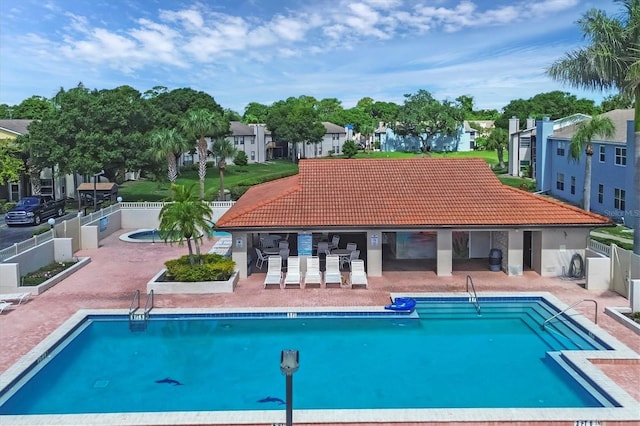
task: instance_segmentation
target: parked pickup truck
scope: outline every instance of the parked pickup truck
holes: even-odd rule
[[[20,199],[14,208],[8,211],[5,215],[5,223],[10,226],[25,224],[38,225],[43,221],[51,217],[60,217],[64,215],[65,211],[65,200],[55,200],[50,196],[30,196]]]

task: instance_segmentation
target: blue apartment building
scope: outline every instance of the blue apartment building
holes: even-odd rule
[[[613,138],[592,141],[593,149],[590,211],[604,215],[632,227],[638,210],[634,196],[634,109],[608,111],[603,115],[611,118],[617,129]],[[537,185],[537,189],[554,197],[582,207],[583,198],[586,155],[584,151],[578,162],[569,158],[569,145],[578,125],[577,123],[554,130],[554,122],[546,118],[537,122],[531,142],[532,169]]]

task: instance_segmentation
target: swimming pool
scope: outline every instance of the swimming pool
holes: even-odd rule
[[[144,332],[130,332],[128,319],[120,315],[81,315],[62,332],[68,338],[30,362],[32,370],[18,375],[11,381],[21,387],[0,392],[0,414],[23,418],[33,414],[169,412],[226,412],[270,415],[283,411],[277,399],[284,399],[284,381],[279,369],[280,349],[294,348],[300,350],[300,369],[295,375],[294,405],[297,412],[315,413],[317,420],[322,411],[348,413],[372,411],[432,412],[439,409],[551,409],[618,410],[628,403],[625,394],[591,379],[583,370],[582,357],[571,354],[615,353],[625,348],[593,329],[588,322],[564,315],[543,332],[539,324],[559,310],[545,298],[537,296],[526,298],[481,297],[482,315],[478,315],[472,303],[458,296],[420,298],[415,315],[397,314],[369,308],[310,310],[279,310],[178,313],[166,311],[153,315]],[[258,402],[271,396],[272,402]]]
[[[123,234],[119,237],[122,241],[138,243],[147,243],[164,242],[164,240],[160,237],[158,229],[139,229],[134,231],[128,232]],[[214,231],[212,236],[217,237],[231,237],[231,233],[220,231]]]

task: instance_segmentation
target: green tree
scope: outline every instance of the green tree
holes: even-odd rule
[[[213,140],[226,137],[229,133],[230,129],[230,122],[226,120],[221,112],[216,113],[205,109],[190,110],[183,120],[181,125],[186,134],[193,138],[197,139],[197,148],[199,164],[200,194],[200,198],[204,200],[205,196],[205,182],[207,165],[208,147],[206,137],[210,137]]]
[[[190,148],[190,144],[177,129],[157,129],[150,135],[151,147],[153,157],[157,160],[166,160],[167,164],[167,175],[170,183],[175,183],[178,175],[177,158],[180,154]]]
[[[326,132],[326,129],[320,120],[319,116],[310,97],[304,96],[297,98],[291,97],[284,101],[279,101],[273,104],[270,108],[266,123],[275,140],[293,147],[291,154],[292,160],[295,161],[299,158],[300,152],[299,145],[307,143],[316,145],[321,142]]]
[[[0,185],[4,185],[8,182],[14,182],[19,180],[21,175],[25,170],[25,166],[23,161],[20,157],[19,149],[9,139],[0,139]]]
[[[182,185],[177,185],[173,184],[171,188],[173,201],[164,205],[160,211],[159,216],[160,221],[158,229],[161,237],[166,242],[172,242],[176,240],[176,235],[182,238],[177,238],[178,244],[181,245],[186,241],[189,253],[189,257],[191,265],[201,262],[201,258],[200,247],[203,236],[209,237],[213,224],[212,220],[213,214],[209,206],[201,199],[196,198],[193,194],[194,184],[187,188]],[[192,245],[192,240],[196,253],[194,257]]]
[[[106,178],[114,182],[123,182],[126,170],[138,170],[146,167],[146,157],[139,153],[148,151],[149,141],[145,136],[151,129],[150,116],[148,106],[138,91],[128,86],[123,86],[110,90],[90,91],[81,85],[68,91],[61,89],[53,100],[55,108],[41,119],[32,122],[29,128],[29,136],[25,144],[26,151],[29,155],[29,160],[34,167],[44,168],[56,165],[60,173],[90,175],[104,169]]]
[[[204,92],[194,90],[190,88],[181,88],[166,92],[166,88],[162,86],[157,86],[150,91],[145,92],[152,110],[153,122],[153,127],[158,128],[179,128],[186,114],[191,110],[196,110],[203,109],[215,113],[223,114],[223,109],[215,100],[212,96]]]
[[[269,110],[269,106],[254,102],[250,102],[245,108],[242,121],[245,123],[252,123],[256,124],[261,123],[266,123],[267,117]]]
[[[585,211],[590,211],[591,182],[592,170],[592,161],[593,151],[592,140],[598,136],[605,137],[613,137],[615,133],[615,128],[614,124],[610,118],[606,117],[597,116],[585,122],[578,123],[578,127],[571,140],[569,147],[569,158],[574,161],[579,162],[583,151],[586,155],[583,200],[583,207]]]
[[[213,141],[211,152],[217,160],[217,165],[219,172],[219,191],[218,200],[225,200],[224,193],[224,174],[227,164],[227,159],[232,157],[236,154],[236,150],[231,141],[225,138],[221,137]]]
[[[628,109],[633,108],[633,100],[628,96],[623,95],[619,94],[611,95],[604,98],[600,105],[600,109],[602,113],[610,111],[617,109]]]
[[[508,133],[505,129],[499,128],[494,128],[491,132],[487,138],[485,146],[487,150],[495,150],[497,154],[498,164],[498,169],[505,169],[504,157],[504,153],[505,149],[508,149]]]
[[[411,136],[420,139],[423,152],[427,152],[430,146],[429,142],[432,137],[436,135],[442,135],[451,136],[456,135],[459,127],[462,123],[464,119],[464,114],[463,109],[449,101],[438,102],[428,91],[420,89],[416,94],[406,94],[404,105],[400,107],[396,123],[391,125],[395,133],[401,136]]]
[[[41,96],[33,96],[27,99],[26,99],[12,109],[12,117],[15,119],[40,119],[44,117],[53,110],[53,103],[48,99]]]
[[[358,152],[358,148],[353,140],[346,140],[343,145],[342,150],[344,155],[348,158],[353,158],[357,153]]]
[[[636,209],[640,206],[640,0],[614,0],[622,5],[623,13],[614,17],[608,16],[603,10],[589,9],[578,22],[584,36],[591,44],[567,53],[564,57],[553,63],[546,72],[553,78],[567,83],[575,87],[599,90],[616,88],[621,94],[635,98],[635,127],[634,190]],[[640,255],[640,215],[637,215],[634,226],[634,253]]]
[[[245,152],[243,151],[238,151],[235,155],[233,159],[234,166],[235,165],[240,166],[244,166],[248,165],[248,158]]]
[[[558,91],[549,92],[538,94],[527,100],[521,99],[512,100],[503,110],[503,114],[495,121],[495,126],[508,129],[508,123],[509,119],[515,116],[520,120],[521,126],[525,126],[527,118],[541,119],[546,116],[553,120],[565,117],[577,113],[581,113],[589,115],[595,115],[599,112],[593,100],[583,98],[579,99],[576,96],[566,92]]]

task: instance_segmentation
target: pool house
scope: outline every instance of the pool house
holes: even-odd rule
[[[252,187],[216,222],[217,229],[232,233],[232,256],[239,268],[241,279],[250,272],[251,257],[263,237],[275,234],[290,241],[292,254],[303,257],[316,254],[317,241],[340,236],[339,247],[351,242],[357,244],[369,276],[381,276],[387,264],[402,262],[408,270],[433,270],[440,276],[450,276],[454,270],[488,269],[489,253],[498,253],[499,269],[509,275],[522,275],[524,270],[532,270],[543,276],[562,276],[576,254],[584,258],[591,228],[611,225],[610,219],[545,197],[503,185],[483,159],[454,159],[425,157],[412,159],[376,159],[304,160],[300,162],[299,174]]]

